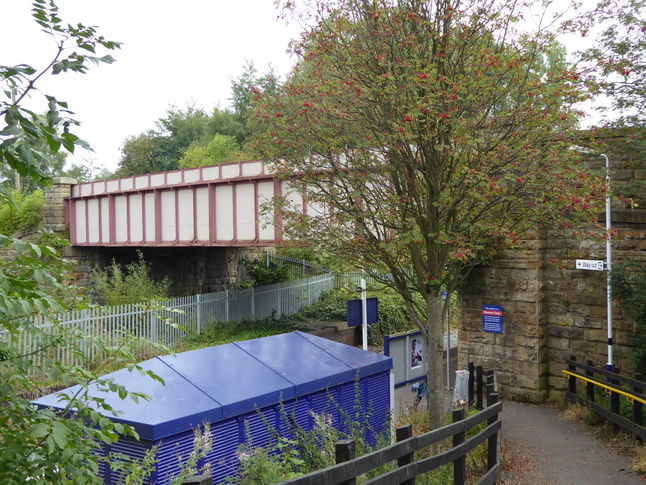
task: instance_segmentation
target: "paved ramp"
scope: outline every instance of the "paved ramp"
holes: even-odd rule
[[[503,476],[502,484],[519,485],[581,485],[585,484],[608,485],[614,484],[625,485],[644,485],[644,478],[630,471],[629,460],[615,452],[604,442],[596,438],[592,431],[583,426],[559,416],[558,411],[550,407],[516,403],[505,401],[502,414],[502,437],[508,444],[507,450],[512,451],[518,469]]]

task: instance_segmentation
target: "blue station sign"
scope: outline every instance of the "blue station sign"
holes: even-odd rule
[[[482,325],[483,331],[487,332],[498,333],[503,333],[503,307],[496,305],[482,305]]]

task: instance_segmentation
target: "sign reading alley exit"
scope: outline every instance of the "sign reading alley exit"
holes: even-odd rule
[[[482,305],[482,327],[484,332],[503,333],[503,307],[496,305]]]

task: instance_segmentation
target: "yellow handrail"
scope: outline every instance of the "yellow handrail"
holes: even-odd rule
[[[636,400],[642,403],[642,404],[646,404],[646,400],[640,398],[627,393],[627,392],[620,390],[589,378],[580,375],[566,370],[561,371],[567,376],[575,377],[584,382],[589,382],[603,388],[607,391],[614,392],[623,395],[627,398],[628,402],[632,404]]]

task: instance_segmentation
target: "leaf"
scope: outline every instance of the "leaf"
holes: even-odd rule
[[[47,422],[41,422],[32,427],[29,434],[33,438],[39,439],[44,437],[48,435],[50,431],[50,424]]]

